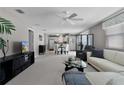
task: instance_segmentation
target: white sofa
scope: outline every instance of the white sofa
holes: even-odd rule
[[[103,53],[104,55],[104,59],[95,57],[91,57],[91,52],[87,52],[87,62],[97,69],[97,70],[105,72],[123,72],[124,70],[124,52],[117,51],[113,50],[104,49]]]
[[[124,85],[124,72],[116,73],[118,72],[86,72],[85,74],[87,78],[90,82],[92,85]]]

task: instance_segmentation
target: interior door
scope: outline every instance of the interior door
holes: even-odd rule
[[[54,39],[49,39],[49,50],[53,51],[54,49]]]
[[[34,51],[34,32],[30,30],[29,31],[29,51]]]

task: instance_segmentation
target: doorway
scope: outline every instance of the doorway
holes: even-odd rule
[[[34,32],[30,30],[29,31],[29,51],[34,51]]]
[[[49,49],[50,51],[54,51],[54,39],[49,39]]]

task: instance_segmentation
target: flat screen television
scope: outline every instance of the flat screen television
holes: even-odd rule
[[[21,49],[22,53],[28,52],[29,50],[29,42],[27,41],[21,41],[21,44],[22,48]]]

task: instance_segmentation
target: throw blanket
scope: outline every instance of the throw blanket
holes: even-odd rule
[[[64,80],[66,85],[91,85],[91,84],[87,78],[86,79],[85,73],[78,71],[67,71],[63,73],[62,78]]]

